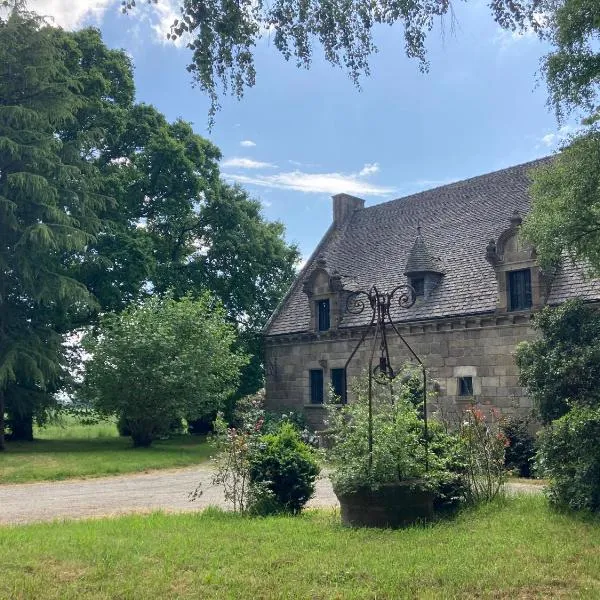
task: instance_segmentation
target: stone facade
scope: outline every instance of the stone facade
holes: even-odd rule
[[[533,336],[528,313],[515,315],[455,319],[446,321],[424,321],[399,327],[400,332],[426,365],[430,387],[438,391],[435,405],[429,407],[431,412],[438,410],[447,413],[459,412],[472,402],[496,407],[506,413],[526,411],[532,406],[518,383],[518,372],[514,359],[516,344]],[[331,369],[344,367],[352,351],[360,338],[360,328],[353,331],[332,331],[322,334],[291,335],[274,340],[267,338],[265,352],[267,374],[266,391],[268,407],[273,410],[293,409],[304,413],[309,424],[316,429],[321,428],[324,415],[324,406],[310,403],[309,373],[311,369],[323,369],[325,384],[330,380]],[[361,375],[368,363],[371,345],[367,339],[348,366],[348,401],[352,402],[352,379]],[[410,361],[410,356],[397,337],[389,336],[391,364],[398,365]],[[459,377],[472,377],[473,396],[459,396]]]
[[[472,402],[510,412],[530,410],[530,402],[518,384],[518,371],[514,358],[517,343],[532,338],[531,316],[545,305],[554,305],[576,296],[595,302],[600,301],[600,281],[586,278],[580,265],[567,260],[544,272],[537,265],[535,249],[525,243],[519,234],[522,217],[529,209],[529,170],[540,162],[518,166],[385,203],[364,208],[363,200],[342,193],[333,198],[333,223],[266,326],[265,333],[266,392],[268,408],[279,411],[290,409],[302,411],[313,428],[321,429],[324,415],[322,398],[334,378],[339,385],[341,369],[346,367],[347,401],[352,402],[352,380],[366,371],[372,347],[369,336],[350,363],[346,364],[371,317],[368,305],[363,312],[349,310],[348,301],[355,293],[377,287],[380,292],[390,292],[398,286],[411,286],[416,301],[402,307],[395,300],[389,316],[427,369],[429,388],[438,394],[429,411],[441,411],[445,416],[458,415]],[[396,371],[412,357],[390,326],[388,336],[391,364]]]

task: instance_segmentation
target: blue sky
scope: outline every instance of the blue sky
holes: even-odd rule
[[[546,88],[538,73],[540,59],[548,49],[532,34],[516,35],[498,29],[485,2],[456,3],[454,33],[447,22],[443,32],[439,25],[431,32],[428,42],[430,71],[420,74],[416,61],[405,58],[400,28],[380,28],[375,38],[380,52],[371,59],[371,77],[362,79],[362,91],[357,90],[344,72],[329,65],[317,54],[309,72],[284,61],[267,39],[258,46],[256,56],[257,82],[242,101],[224,99],[212,132],[206,131],[208,102],[199,90],[193,89],[186,69],[190,52],[167,41],[164,34],[173,18],[177,16],[176,0],[160,0],[156,7],[142,7],[136,15],[121,16],[118,0],[29,0],[30,7],[54,18],[55,22],[69,29],[91,24],[99,27],[108,46],[123,48],[133,57],[138,100],[153,104],[171,120],[181,117],[194,123],[196,131],[212,140],[223,151],[222,172],[227,179],[240,182],[263,203],[265,217],[280,220],[286,225],[288,240],[298,244],[304,257],[309,255],[331,222],[331,195],[342,191],[365,198],[368,205],[537,158],[553,152],[560,140],[573,130],[573,123],[560,126],[546,106]]]

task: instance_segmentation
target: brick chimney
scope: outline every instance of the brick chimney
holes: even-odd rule
[[[350,219],[353,213],[356,211],[364,208],[365,200],[353,196],[345,193],[341,193],[333,196],[333,221],[335,226],[340,226]]]

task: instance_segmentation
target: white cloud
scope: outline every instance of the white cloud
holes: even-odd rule
[[[380,169],[379,164],[375,162],[376,163],[366,163],[358,174],[359,177],[362,177],[371,175],[377,173]]]
[[[563,126],[562,126],[555,132],[549,132],[540,138],[541,143],[548,148],[554,148],[565,142],[571,136],[577,133],[581,128],[568,124]]]
[[[116,10],[120,3],[115,0],[29,0],[28,4],[28,8],[43,16],[47,17],[49,21],[66,29],[74,29],[79,27],[87,20],[92,20],[97,23],[100,23],[105,13],[112,5]]]
[[[152,23],[152,29],[154,32],[157,40],[163,43],[171,43],[178,47],[184,46],[189,40],[189,34],[185,33],[180,37],[175,40],[168,40],[166,36],[170,32],[170,28],[174,21],[180,17],[180,13],[178,8],[179,0],[160,0],[157,4],[153,4],[151,8],[154,13],[150,20]]]
[[[501,50],[505,50],[510,47],[522,41],[537,39],[538,35],[530,25],[521,30],[512,31],[498,27],[495,37],[492,39],[495,44],[500,46]],[[535,12],[533,15],[533,20],[539,25],[543,27],[548,21],[548,15],[542,12]]]
[[[240,141],[240,146],[249,148],[250,147],[255,147],[256,145],[256,143],[254,141],[250,140],[244,140]]]
[[[91,21],[96,24],[100,24],[109,9],[116,12],[121,10],[121,0],[29,0],[28,7],[32,10],[46,17],[55,24],[69,30],[76,29]],[[188,41],[185,35],[175,41],[169,41],[166,37],[174,20],[179,17],[179,0],[161,0],[156,4],[148,4],[144,2],[138,2],[138,6],[132,10],[127,19],[127,31],[132,38],[141,41],[147,38],[141,27],[149,27],[154,33],[154,41],[182,46]]]
[[[307,193],[324,193],[328,194],[347,193],[356,195],[375,196],[384,196],[394,192],[393,188],[373,184],[360,180],[357,174],[329,173],[307,173],[296,170],[292,172],[283,172],[271,175],[261,175],[249,176],[237,173],[224,174],[225,178],[244,184],[255,185],[270,188],[299,191]]]
[[[224,160],[221,164],[223,167],[228,168],[256,169],[269,168],[274,168],[277,166],[272,163],[259,161],[248,158],[238,157],[234,157]]]

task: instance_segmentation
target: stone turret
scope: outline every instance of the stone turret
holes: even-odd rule
[[[426,300],[439,284],[444,274],[440,259],[433,256],[428,249],[421,232],[421,227],[417,227],[417,235],[410,252],[406,265],[404,274],[409,278],[409,282],[413,287],[418,296],[423,296]]]

